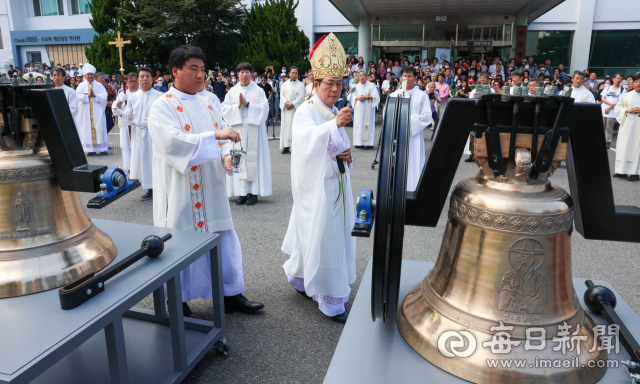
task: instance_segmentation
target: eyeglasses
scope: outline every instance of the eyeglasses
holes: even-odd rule
[[[326,85],[328,87],[338,89],[342,88],[342,82],[332,83],[322,82],[322,84]]]

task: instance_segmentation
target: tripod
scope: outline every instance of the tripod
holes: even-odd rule
[[[271,94],[269,98],[270,102],[270,109],[272,104],[273,106],[273,113],[271,113],[271,117],[272,137],[267,139],[269,140],[268,141],[278,140],[281,138],[275,136],[275,108],[279,108],[279,106],[271,103],[275,103],[275,99],[274,95],[276,91],[274,90]],[[267,134],[268,132],[268,128],[269,126],[267,124]]]

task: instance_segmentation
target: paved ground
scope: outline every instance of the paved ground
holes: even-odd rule
[[[344,326],[330,321],[319,311],[314,303],[298,295],[288,284],[283,274],[281,266],[287,257],[280,249],[288,224],[292,201],[290,185],[290,155],[281,155],[278,149],[278,141],[270,141],[273,178],[273,196],[262,198],[255,207],[237,206],[230,200],[235,227],[242,245],[246,294],[250,299],[262,301],[266,306],[264,310],[254,316],[235,313],[226,315],[227,327],[226,336],[231,346],[231,354],[226,357],[208,353],[184,382],[189,383],[317,383],[322,382]],[[633,267],[637,266],[638,246],[633,244],[596,241],[587,241],[574,230],[573,235],[573,271],[575,277],[586,277],[609,281],[636,312],[640,314],[640,299],[636,293],[638,289],[638,274]],[[411,260],[436,261],[446,221],[444,211],[436,228],[406,227],[403,258]],[[137,198],[145,192],[139,189],[101,211],[89,210],[90,217],[152,225],[152,201],[142,202]],[[376,190],[377,173],[370,166],[376,150],[356,150],[352,182],[354,194],[364,188]],[[640,182],[632,183],[622,179],[613,179],[616,204],[640,206]],[[372,239],[358,239],[357,265],[358,278],[353,286],[351,301],[355,298],[366,265],[372,253]],[[478,170],[475,164],[461,162],[453,186],[462,178],[474,176]],[[552,178],[553,183],[568,190],[567,168],[561,167]],[[120,165],[120,157],[116,155],[89,158],[92,164]],[[197,316],[208,318],[207,302],[198,301],[192,306]],[[149,297],[138,305],[151,308],[153,302]],[[83,193],[82,199],[86,203],[90,196]],[[613,164],[614,152],[610,151],[610,164]]]

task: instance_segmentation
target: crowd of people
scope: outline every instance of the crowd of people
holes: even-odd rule
[[[450,98],[474,98],[476,84],[490,85],[492,94],[519,86],[529,95],[548,85],[569,86],[576,102],[601,103],[606,140],[609,144],[615,124],[620,124],[614,176],[624,176],[630,181],[638,180],[640,150],[640,73],[627,80],[620,74],[598,83],[595,74],[582,72],[567,74],[561,64],[554,68],[551,62],[535,63],[532,58],[517,64],[512,58],[505,66],[500,58],[461,59],[453,63],[435,60],[379,60],[377,64],[349,55],[345,63],[334,54],[339,41],[334,35],[319,40],[309,58],[313,69],[303,73],[296,67],[281,67],[278,74],[271,65],[260,72],[244,61],[233,68],[223,68],[216,62],[205,72],[205,54],[197,47],[183,46],[171,52],[166,73],[143,67],[126,75],[121,85],[116,74],[106,75],[87,62],[74,73],[63,67],[39,66],[49,71],[56,87],[63,88],[85,152],[90,155],[107,153],[109,128],[119,125],[123,168],[147,190],[141,200],[153,199],[154,225],[221,234],[225,308],[251,312],[262,309],[263,304],[245,299],[240,243],[233,227],[228,199],[234,197],[236,205],[257,205],[258,197],[272,195],[271,163],[266,124],[280,120],[280,153],[291,155],[292,211],[282,250],[291,257],[283,266],[288,281],[302,296],[314,299],[323,313],[338,322],[346,322],[350,285],[355,279],[355,242],[347,225],[355,220],[350,175],[354,163],[350,148],[373,149],[378,105],[390,96],[410,98],[411,132],[407,170],[407,191],[415,191],[426,159],[424,132],[430,127],[434,132]],[[206,256],[183,271],[183,312],[192,315],[187,302],[197,297],[210,298],[211,277],[200,272],[211,270]],[[344,128],[350,123],[353,127],[352,140]]]

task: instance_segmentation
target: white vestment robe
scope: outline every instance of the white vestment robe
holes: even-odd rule
[[[66,99],[75,122],[76,118],[77,120],[78,105],[76,93],[76,90],[73,89],[63,84],[61,87],[57,87],[55,88],[60,88],[64,91]]]
[[[248,152],[258,150],[254,152],[255,170],[254,180],[250,180],[249,171],[244,178],[241,173],[235,173],[227,176],[227,197],[240,196],[245,196],[249,194],[264,196],[270,196],[272,192],[272,183],[271,166],[266,124],[269,108],[268,100],[263,90],[253,82],[246,87],[238,84],[229,91],[220,107],[220,111],[226,123],[237,131],[241,132],[241,143],[236,143],[234,147],[243,149],[248,153],[239,168],[246,167],[247,162],[251,159]],[[248,108],[238,108],[239,92],[250,102]]]
[[[310,99],[311,97],[316,95],[316,91],[314,88],[314,82],[311,82],[305,86],[305,99]]]
[[[103,85],[95,81],[91,84],[95,95],[95,97],[88,98],[89,90],[89,84],[86,80],[79,84],[76,90],[76,94],[78,105],[76,124],[83,148],[84,152],[106,152],[108,149],[108,134],[106,124],[105,110],[108,99],[108,94]]]
[[[616,119],[620,124],[616,146],[615,172],[619,174],[636,175],[640,175],[640,114],[636,113],[626,113],[627,108],[640,107],[640,93],[633,90],[623,95],[619,102],[615,106]]]
[[[355,90],[349,94],[349,101],[354,109],[353,122],[353,137],[354,145],[359,146],[374,146],[376,109],[380,101],[380,97],[377,88],[374,84],[368,81],[363,84],[359,83],[355,86]],[[373,96],[372,100],[357,101],[357,96]]]
[[[149,133],[153,142],[153,178],[154,186],[153,213],[155,226],[220,234],[224,293],[225,296],[233,296],[244,292],[241,247],[233,226],[229,204],[225,189],[225,172],[222,161],[232,148],[231,142],[215,140],[215,131],[227,127],[216,108],[207,100],[197,95],[184,94],[173,87],[153,103],[149,115]],[[181,272],[182,300],[186,302],[198,297],[211,298],[211,287],[210,262],[208,253]]]
[[[590,91],[584,87],[580,87],[578,88],[572,87],[571,92],[571,96],[575,101],[577,103],[596,103],[595,98],[591,92],[592,91]]]
[[[304,101],[306,94],[304,84],[298,80],[294,82],[289,80],[282,84],[280,92],[281,123],[280,138],[280,149],[288,148],[291,147],[293,126],[292,124],[294,116],[297,110]],[[285,107],[286,102],[293,104],[293,108],[288,111]]]
[[[411,113],[410,120],[410,128],[411,132],[407,174],[407,191],[415,191],[424,167],[426,159],[424,140],[424,129],[432,123],[432,118],[430,101],[427,94],[414,86],[411,90],[407,91],[404,97],[411,99],[410,104],[410,109]],[[391,95],[397,97],[402,94],[402,90],[397,90]]]
[[[151,107],[154,101],[162,96],[162,93],[152,88],[145,92],[141,89],[137,92],[133,93],[129,96],[127,106],[124,113],[132,125],[131,134],[131,169],[130,178],[137,179],[141,182],[142,189],[153,189],[153,174],[152,170],[153,160],[153,145],[151,137],[148,130],[148,120]]]
[[[205,89],[201,91],[197,94],[204,98],[210,100],[214,107],[220,110],[221,103],[218,97],[213,93]]]
[[[122,152],[123,169],[128,172],[131,168],[131,140],[130,127],[132,122],[126,118],[129,117],[124,112],[128,103],[124,99],[125,92],[120,92],[117,96],[115,101],[112,105],[112,111],[114,115],[118,117],[118,122],[120,141],[120,145]],[[140,87],[135,91],[126,93],[127,97],[132,94],[140,91]],[[119,101],[124,101],[120,108],[116,108]]]
[[[338,111],[335,107],[329,110],[316,95],[300,106],[294,117],[293,143],[296,149],[292,152],[291,173],[293,204],[289,225],[281,250],[291,257],[282,265],[289,281],[296,289],[305,291],[319,303],[320,310],[328,316],[339,315],[345,311],[344,304],[349,300],[350,288],[356,277],[356,240],[351,235],[351,228],[354,217],[354,208],[350,177],[351,164],[344,163],[345,173],[341,175],[335,157],[351,146],[344,127],[338,129],[335,118],[327,119]],[[322,116],[315,108],[325,108]]]

